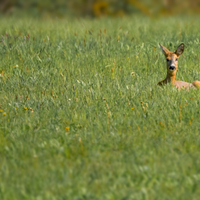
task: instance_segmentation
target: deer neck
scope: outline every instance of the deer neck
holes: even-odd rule
[[[167,83],[171,83],[173,86],[175,83],[175,81],[176,75],[170,75],[168,73],[165,79],[166,84]]]

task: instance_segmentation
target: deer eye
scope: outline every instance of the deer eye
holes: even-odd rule
[[[178,58],[176,58],[175,61],[178,61]]]
[[[171,61],[168,59],[167,59],[166,58],[167,62]]]

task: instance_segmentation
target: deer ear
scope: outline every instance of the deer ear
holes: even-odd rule
[[[178,47],[175,53],[178,57],[179,56],[184,52],[184,43],[181,43]]]
[[[165,56],[167,56],[170,52],[168,49],[160,44],[159,44],[162,51]]]

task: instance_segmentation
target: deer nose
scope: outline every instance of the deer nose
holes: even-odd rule
[[[177,68],[174,66],[170,66],[169,69],[171,70],[175,70]]]

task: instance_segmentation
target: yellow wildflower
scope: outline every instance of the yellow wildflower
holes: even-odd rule
[[[27,107],[24,107],[25,110],[27,110]]]
[[[3,115],[5,116],[6,114],[4,111]]]
[[[0,110],[0,112],[3,112],[3,110]]]
[[[100,16],[104,15],[108,13],[108,3],[105,1],[96,1],[93,5],[93,11],[95,16]]]
[[[69,132],[69,127],[65,127],[66,132]]]

